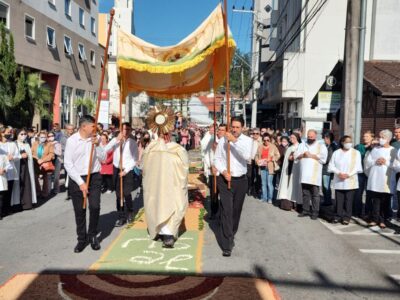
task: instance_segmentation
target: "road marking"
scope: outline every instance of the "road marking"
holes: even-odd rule
[[[395,274],[392,274],[388,276],[395,280],[400,282],[400,275]]]
[[[379,226],[375,226],[366,228],[364,226],[357,224],[352,223],[346,226],[346,225],[328,223],[327,221],[319,219],[320,223],[322,224],[335,234],[340,235],[347,235],[366,236],[364,235],[371,236],[378,236],[376,235],[388,236],[399,237],[399,234],[396,234],[395,231],[386,231],[389,229],[382,230]],[[347,229],[352,229],[350,230]]]
[[[359,251],[363,253],[374,254],[400,254],[400,250],[393,250],[375,249],[359,249]]]

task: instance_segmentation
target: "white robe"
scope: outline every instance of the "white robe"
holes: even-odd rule
[[[0,168],[6,170],[6,172],[2,175],[0,175],[0,191],[7,191],[8,189],[7,171],[11,169],[12,169],[12,167],[6,155],[4,154],[0,154]]]
[[[368,177],[367,190],[376,192],[381,193],[391,193],[391,188],[390,183],[393,170],[392,167],[394,160],[396,156],[396,152],[395,148],[391,147],[386,148],[378,146],[378,147],[372,149],[372,151],[365,157],[364,161],[365,171]],[[383,157],[386,161],[386,165],[377,165],[376,160]]]
[[[18,141],[17,147],[19,153],[20,153],[21,150],[25,150],[25,151],[28,156],[28,166],[30,177],[31,185],[32,199],[32,203],[37,203],[36,187],[35,184],[33,160],[31,149],[28,143],[19,143]],[[11,205],[16,205],[20,204],[21,195],[20,194],[20,186],[19,181],[15,183],[14,182],[12,194]],[[16,161],[15,166],[18,174],[20,174],[20,163],[21,155],[19,154],[19,159]]]
[[[206,146],[204,143],[204,147],[205,147],[203,150],[203,145],[201,146],[202,150],[201,152],[202,154],[203,164],[204,174],[208,181],[208,176],[212,175],[211,169],[210,169],[213,164],[213,155],[211,155],[211,152],[213,152],[212,148],[214,141],[214,137],[212,136],[211,135],[210,139],[207,139],[208,143]]]
[[[0,154],[4,154],[7,155],[11,154],[14,158],[14,159],[10,161],[11,168],[7,170],[7,179],[8,181],[15,180],[19,180],[19,173],[17,173],[17,170],[15,165],[19,160],[19,153],[16,144],[13,142],[7,142],[5,143],[0,143]]]
[[[318,186],[322,186],[322,167],[326,162],[328,153],[326,146],[315,141],[312,145],[305,143],[301,143],[298,148],[294,155],[294,159],[298,159],[298,157],[306,152],[317,155],[318,160],[311,158],[304,158],[300,159],[301,173],[301,183],[313,185]]]
[[[281,175],[278,192],[277,199],[283,199],[287,200],[301,204],[303,203],[302,196],[302,190],[300,180],[300,160],[294,160],[292,167],[291,174],[289,174],[289,156],[298,149],[300,144],[296,144],[298,145],[293,145],[288,148],[285,155],[283,164],[281,172]]]
[[[333,184],[333,188],[336,190],[351,190],[359,188],[358,178],[358,174],[363,172],[361,160],[361,156],[360,152],[352,148],[347,151],[344,151],[341,149],[336,150],[333,154],[328,166],[328,173],[334,173]],[[350,176],[349,178],[343,180],[338,177],[341,172]]]

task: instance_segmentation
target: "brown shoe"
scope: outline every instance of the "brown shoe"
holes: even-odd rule
[[[386,227],[385,223],[380,223],[379,226],[381,229],[387,228]]]

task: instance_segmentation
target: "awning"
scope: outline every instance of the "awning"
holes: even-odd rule
[[[117,61],[123,102],[127,94],[134,92],[145,92],[151,96],[159,98],[186,98],[197,92],[210,91],[210,73],[213,72],[213,84],[215,89],[221,85],[225,79],[226,61],[226,54],[222,6],[219,4],[207,19],[190,35],[175,46],[161,47],[146,42],[137,37],[118,29],[118,49]],[[232,60],[236,45],[228,27],[229,33],[228,45],[229,49],[229,63]]]

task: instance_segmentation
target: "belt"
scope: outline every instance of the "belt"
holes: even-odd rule
[[[243,176],[231,176],[232,181],[233,180],[237,180],[242,179],[246,177],[246,175],[241,175]]]

